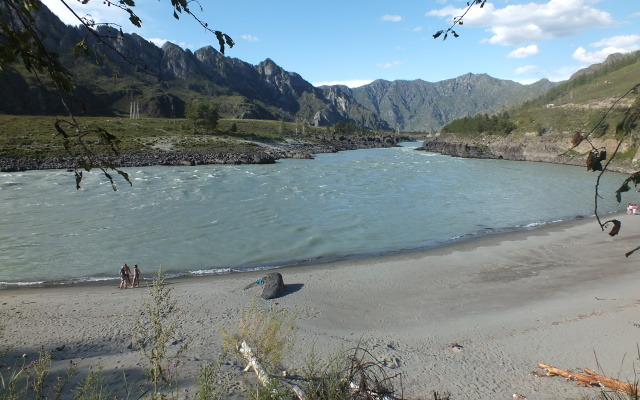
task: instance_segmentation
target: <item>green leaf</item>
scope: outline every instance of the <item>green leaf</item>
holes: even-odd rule
[[[114,135],[105,130],[101,129],[100,132],[100,136],[106,141],[110,143],[113,142],[119,142],[119,139]]]
[[[231,48],[235,45],[235,44],[231,37],[225,34],[224,35],[226,44]]]
[[[139,28],[142,26],[140,18],[137,16],[132,14],[129,19],[132,24]]]
[[[59,121],[56,121],[54,124],[54,126],[57,132],[65,138],[68,138],[69,136],[62,128],[59,123]]]
[[[587,156],[586,163],[588,172],[589,171],[602,171],[603,169],[601,162],[600,155],[596,150],[590,152]]]
[[[639,183],[640,185],[640,172],[636,172],[630,176],[627,180],[633,182],[636,187]]]
[[[104,170],[103,169],[103,173],[105,176],[110,182],[114,191],[117,191],[117,188],[115,183],[112,177],[109,173]]]
[[[79,166],[88,172],[89,172],[92,170],[92,166],[90,162],[83,158],[84,159],[79,160]]]
[[[216,31],[215,34],[218,40],[220,48],[220,52],[223,54],[224,54],[225,48],[225,43],[224,38],[222,32],[218,31]]]
[[[128,174],[125,172],[118,169],[117,168],[117,173],[121,176],[132,186],[132,183],[130,179]]]
[[[81,187],[82,176],[82,172],[75,171],[75,175],[76,185],[77,190],[79,190]]]
[[[616,236],[619,232],[621,228],[621,222],[618,220],[615,219],[605,222],[604,226],[608,225],[608,224],[610,221],[613,225],[613,227],[609,233],[610,236]]]
[[[618,205],[621,201],[621,194],[624,192],[628,192],[630,189],[629,182],[628,178],[627,180],[625,180],[619,189],[615,192],[616,194],[616,199],[618,203]]]

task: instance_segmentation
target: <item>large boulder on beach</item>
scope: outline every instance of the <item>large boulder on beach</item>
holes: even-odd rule
[[[281,274],[277,272],[267,274],[263,279],[263,291],[261,297],[265,299],[271,299],[279,297],[283,295],[284,291],[284,282]]]

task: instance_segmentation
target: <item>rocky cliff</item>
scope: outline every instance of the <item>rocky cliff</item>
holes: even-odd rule
[[[549,135],[545,136],[531,135],[500,137],[496,136],[489,136],[479,139],[458,138],[452,135],[433,135],[424,141],[419,150],[464,158],[497,159],[554,163],[585,166],[587,153],[591,150],[591,146],[586,142],[581,143],[578,147],[572,148],[571,140],[565,137]],[[618,144],[615,139],[600,140],[596,139],[591,142],[598,150],[606,150],[609,155],[613,154]],[[616,161],[611,164],[608,170],[628,173],[636,170],[633,161]],[[628,149],[628,145],[623,144],[619,151],[623,152]]]

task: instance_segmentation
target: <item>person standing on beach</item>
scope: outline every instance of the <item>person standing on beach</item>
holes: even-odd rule
[[[126,278],[127,286],[131,287],[131,270],[129,266],[125,262],[124,267]]]
[[[132,287],[140,287],[140,281],[139,283],[140,275],[141,273],[137,264],[134,265],[133,280]]]
[[[125,289],[127,288],[128,280],[129,280],[127,270],[129,270],[129,266],[125,263],[121,268],[119,274],[120,272],[120,280],[121,278],[120,285],[120,289]]]

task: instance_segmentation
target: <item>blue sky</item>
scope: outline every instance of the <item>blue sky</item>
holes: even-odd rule
[[[555,81],[565,80],[578,69],[604,61],[607,55],[616,52],[628,52],[640,49],[640,0],[489,0],[482,9],[476,6],[464,17],[464,25],[455,28],[460,37],[434,40],[432,36],[436,31],[450,27],[454,17],[461,15],[467,7],[467,0],[402,0],[397,2],[372,0],[366,2],[327,0],[315,3],[286,0],[276,1],[236,0],[226,1],[200,2],[202,10],[194,4],[192,11],[212,28],[229,34],[237,44],[225,54],[255,65],[269,57],[287,71],[295,72],[314,85],[331,84],[346,84],[352,87],[363,85],[376,79],[395,80],[409,80],[420,79],[431,82],[454,78],[467,73],[486,73],[497,78],[529,83],[545,78]],[[128,22],[126,14],[114,7],[106,7],[101,0],[91,0],[86,6],[75,0],[66,1],[81,17],[89,13],[96,21],[118,23],[127,32],[134,32],[160,46],[168,41],[193,50],[209,45],[217,46],[217,40],[186,15],[177,21],[173,18],[171,4],[166,0],[138,0],[135,9],[142,20],[142,28],[136,28]],[[61,0],[43,0],[46,5],[68,23],[73,22],[62,9]]]

